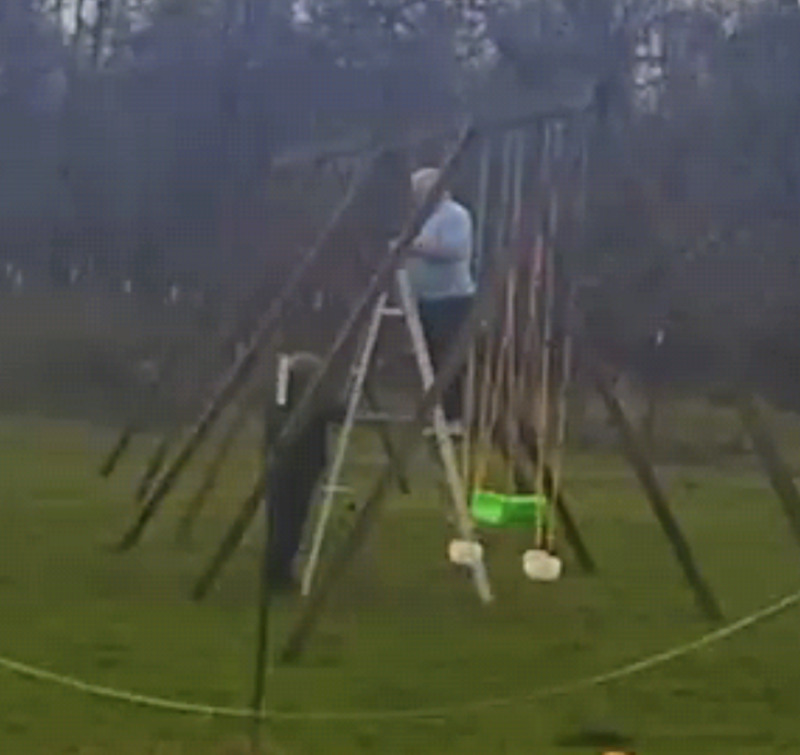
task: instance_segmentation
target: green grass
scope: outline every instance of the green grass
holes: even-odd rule
[[[489,545],[498,602],[482,609],[463,575],[452,573],[444,557],[448,535],[429,466],[415,468],[413,496],[392,499],[379,529],[341,585],[303,661],[294,668],[278,668],[268,682],[269,706],[288,711],[419,707],[518,695],[606,670],[693,638],[708,630],[639,491],[618,458],[582,455],[569,461],[568,488],[603,575],[584,578],[570,561],[566,578],[555,586],[526,583],[518,563],[519,537],[493,537]],[[111,482],[100,481],[94,472],[112,434],[79,425],[25,422],[0,424],[0,654],[97,683],[150,694],[221,705],[246,706],[251,686],[258,537],[250,538],[205,604],[188,601],[187,592],[255,471],[253,446],[240,450],[203,519],[193,548],[178,548],[173,541],[176,513],[191,488],[190,479],[178,490],[139,548],[122,556],[107,549],[133,515],[130,493],[147,448],[140,443]],[[599,753],[604,742],[589,737],[597,729],[628,736],[639,754],[800,753],[800,655],[797,651],[797,614],[789,613],[715,647],[613,685],[545,701],[441,719],[384,723],[280,723],[265,729],[269,751],[293,753]],[[704,571],[731,619],[752,611],[800,585],[800,556],[769,490],[754,471],[727,472],[696,467],[670,468],[665,480]],[[245,725],[151,711],[86,697],[76,692],[25,680],[0,671],[0,753],[139,753],[220,755],[247,752]],[[284,632],[296,606],[284,599],[277,608],[276,631]],[[363,485],[366,467],[351,470]]]

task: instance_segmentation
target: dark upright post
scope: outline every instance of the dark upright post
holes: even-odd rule
[[[666,496],[661,488],[651,464],[634,429],[626,415],[623,408],[606,379],[599,369],[595,369],[595,384],[613,423],[619,433],[624,453],[632,467],[663,530],[703,613],[712,621],[720,621],[723,617],[721,609],[708,584],[700,572],[688,542],[672,512]]]
[[[754,449],[781,504],[795,539],[800,543],[800,496],[794,484],[792,472],[780,453],[768,429],[765,421],[759,409],[757,399],[747,391],[740,391],[737,396],[737,407],[742,423],[752,442]]]

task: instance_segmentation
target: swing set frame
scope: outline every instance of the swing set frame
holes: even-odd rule
[[[524,255],[522,169],[512,170],[513,165],[524,166],[524,142],[515,132],[534,125],[552,141],[554,123],[590,118],[586,108],[536,112],[522,119],[490,125],[467,122],[458,133],[427,198],[409,217],[397,241],[387,248],[325,354],[321,372],[312,380],[267,454],[264,467],[192,591],[198,600],[207,594],[263,505],[269,523],[272,507],[264,499],[267,481],[283,450],[296,440],[313,414],[319,396],[332,384],[352,353],[352,339],[365,328],[379,298],[388,290],[412,243],[459,164],[474,143],[483,141],[480,163],[477,256],[481,281],[474,307],[458,334],[442,367],[424,387],[412,413],[417,424],[426,423],[450,383],[466,367],[468,396],[478,397],[466,410],[467,421],[478,426],[478,442],[498,450],[508,463],[508,478],[515,489],[546,498],[550,516],[536,528],[534,545],[549,552],[555,548],[556,519],[580,567],[589,574],[597,569],[566,499],[563,480],[569,379],[577,350],[591,371],[597,390],[621,438],[622,448],[705,617],[718,621],[723,613],[700,569],[637,434],[613,390],[600,358],[595,354],[579,326],[580,300],[578,288],[569,284],[569,269],[560,250],[559,223],[570,182],[555,180],[563,159],[550,141],[546,153],[554,159],[539,178],[541,222],[537,223],[532,254]],[[117,545],[120,552],[135,547],[196,453],[231,404],[240,401],[183,525],[198,515],[241,425],[247,401],[241,398],[266,355],[274,355],[279,341],[278,329],[300,285],[320,263],[325,251],[367,183],[377,155],[370,151],[348,191],[279,294],[258,319],[232,365],[219,380],[198,418],[152,474],[132,523]],[[332,591],[377,520],[386,498],[422,440],[417,427],[405,426],[386,445],[388,459],[358,507],[344,542],[321,567],[278,656],[284,663],[298,660],[317,626]],[[742,389],[738,406],[745,427],[800,541],[800,500],[787,467],[770,439],[755,400]],[[272,656],[269,626],[270,578],[263,567],[259,615],[259,639],[253,700],[254,716],[263,704],[265,666]],[[491,255],[485,248],[492,161],[490,139],[505,133],[499,209],[510,222],[497,224],[497,240]],[[480,488],[481,451],[471,436],[462,446],[461,468],[472,489]],[[107,474],[129,445],[134,423],[129,423],[103,466]],[[481,359],[477,344],[487,330],[501,338]],[[498,396],[493,422],[491,398],[502,388],[506,397]],[[574,202],[579,217],[583,197]],[[537,273],[524,267],[534,261]],[[529,349],[538,357],[528,360]]]

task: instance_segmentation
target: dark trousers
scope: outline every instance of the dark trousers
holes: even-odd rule
[[[419,311],[434,369],[437,372],[443,367],[450,349],[468,316],[473,302],[473,296],[455,297],[437,300],[419,300]],[[463,371],[460,371],[442,397],[443,408],[448,421],[458,420],[462,418],[464,398],[464,382]]]
[[[323,420],[313,421],[308,430],[282,458],[278,459],[268,486],[268,509],[269,564],[270,580],[277,584],[284,584],[292,581],[292,565],[300,546],[306,520],[310,511],[316,487],[324,472],[326,464],[325,453],[325,424]]]
[[[299,549],[306,520],[312,503],[315,487],[311,480],[300,481],[296,476],[294,479],[277,480],[270,493],[269,502],[269,547],[270,551],[269,564],[270,580],[278,584],[290,583],[293,579],[292,570],[294,559]]]

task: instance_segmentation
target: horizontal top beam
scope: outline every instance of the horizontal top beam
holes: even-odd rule
[[[473,131],[482,137],[544,122],[572,119],[586,115],[594,110],[594,99],[583,99],[570,104],[559,102],[543,102],[497,118],[476,118],[464,113],[451,126],[443,126],[412,134],[397,134],[380,142],[371,142],[367,136],[362,140],[313,143],[304,147],[284,150],[273,158],[272,167],[277,171],[305,165],[319,165],[339,159],[352,158],[380,151],[415,147],[429,141],[454,136],[465,121],[473,120]]]

